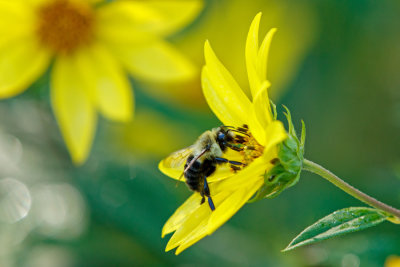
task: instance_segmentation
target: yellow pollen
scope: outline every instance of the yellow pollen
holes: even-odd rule
[[[247,165],[248,165],[257,158],[261,156],[263,154],[264,148],[263,146],[259,144],[250,132],[247,132],[249,136],[244,136],[245,142],[242,144],[245,146],[241,153],[243,157],[243,163]]]
[[[84,5],[83,1],[76,1],[72,2],[67,0],[53,0],[38,9],[38,16],[39,20],[38,31],[39,38],[44,45],[47,46],[56,52],[70,52],[81,46],[90,42],[92,38],[93,31],[94,17],[92,11],[89,6]]]
[[[264,150],[263,146],[259,144],[249,130],[247,125],[242,125],[244,126],[236,128],[235,138],[231,144],[231,148],[239,153],[240,161],[238,157],[237,159],[244,165],[239,166],[237,165],[231,164],[231,171],[236,172],[251,164],[254,160],[262,155]]]

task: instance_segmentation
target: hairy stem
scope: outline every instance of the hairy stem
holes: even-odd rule
[[[400,224],[400,210],[399,210],[379,201],[376,199],[362,192],[344,181],[328,170],[321,166],[304,158],[303,163],[303,169],[310,172],[317,174],[324,178],[341,189],[345,192],[363,202],[373,207],[381,210],[391,214],[394,218],[390,219],[391,222]]]

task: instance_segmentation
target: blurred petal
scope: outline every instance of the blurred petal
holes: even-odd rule
[[[132,118],[133,108],[133,93],[128,79],[122,69],[105,48],[97,44],[81,51],[76,56],[78,66],[83,80],[82,87],[90,91],[94,101],[100,112],[106,117],[112,120],[127,121]]]
[[[174,231],[180,227],[187,217],[187,215],[196,210],[199,206],[200,200],[201,202],[201,197],[199,193],[195,193],[185,201],[174,213],[168,220],[165,224],[162,230],[162,237],[166,236],[165,235]]]
[[[26,37],[17,38],[10,40],[4,40],[0,41],[0,98],[4,98],[11,97],[18,94],[28,88],[38,77],[44,73],[48,66],[51,56],[49,52],[39,47],[34,36],[24,36]]]
[[[55,0],[14,0],[12,1],[23,2],[25,4],[27,4],[35,6],[41,6],[41,5],[50,3]],[[107,0],[83,0],[91,4],[94,4],[105,1]],[[68,0],[69,1],[74,2],[82,2],[82,0]]]
[[[178,0],[159,0],[157,1],[153,0],[151,1],[147,1],[143,4],[145,5],[158,15],[151,17],[147,17],[148,21],[143,21],[142,27],[149,30],[149,31],[153,31],[163,35],[167,35],[177,31],[185,26],[194,20],[198,15],[203,7],[203,0],[184,0],[186,1]]]
[[[91,147],[95,131],[97,117],[94,104],[84,86],[85,82],[82,72],[77,69],[77,63],[73,57],[59,57],[56,61],[52,72],[51,83],[51,100],[54,112],[69,151],[74,162],[78,164],[83,163],[87,157]]]
[[[30,5],[34,7],[35,7],[51,2],[48,0],[13,0],[16,2],[20,2],[24,4],[25,5]]]
[[[400,265],[400,256],[395,255],[391,255],[387,257],[384,264],[384,267],[399,267]]]
[[[114,1],[103,5],[96,9],[96,22],[97,20],[96,34],[99,39],[108,43],[114,44],[136,45],[141,43],[144,44],[152,40],[158,39],[156,34],[138,26],[143,21],[158,15],[154,11],[146,7],[146,4],[138,1]]]
[[[183,55],[172,46],[166,42],[159,40],[156,42],[150,43],[144,46],[137,46],[133,47],[129,45],[119,44],[121,45],[110,46],[113,52],[123,63],[129,72],[136,78],[158,82],[171,82],[191,79],[196,75],[197,70],[193,64]]]
[[[203,6],[203,1],[199,0],[180,0],[156,1],[153,0],[149,1],[115,1],[107,4],[99,8],[100,18],[111,18],[115,22],[119,21],[118,25],[113,23],[114,27],[119,25],[128,28],[128,27],[137,32],[145,32],[160,35],[168,35],[182,28],[189,23],[194,20],[201,10]]]
[[[18,34],[31,32],[34,30],[34,15],[32,11],[29,7],[26,7],[26,3],[22,1],[10,1],[0,0],[0,32],[2,36],[1,40],[7,39]],[[12,25],[12,27],[9,26]]]
[[[215,55],[208,41],[205,44],[205,55],[206,65],[203,69],[202,76],[202,84],[203,92],[208,103],[208,104],[214,113],[224,125],[239,126],[246,124],[251,103],[247,97],[243,92],[232,76]]]
[[[89,3],[94,5],[102,2],[105,2],[107,0],[84,0],[87,1]],[[82,1],[80,0],[73,0],[76,1]]]
[[[138,23],[143,19],[151,18],[157,16],[157,12],[148,7],[147,3],[141,2],[115,1],[99,8],[98,13],[98,22],[97,35],[108,47],[113,54],[121,61],[129,72],[136,78],[158,82],[171,82],[192,79],[197,73],[197,68],[183,55],[171,45],[158,37],[150,30],[138,27]]]

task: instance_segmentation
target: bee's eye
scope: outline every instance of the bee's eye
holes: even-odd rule
[[[222,132],[219,132],[217,137],[219,141],[220,140],[224,140],[225,136],[226,135]]]

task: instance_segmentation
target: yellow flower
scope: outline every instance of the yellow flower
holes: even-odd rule
[[[400,267],[400,256],[394,255],[392,255],[388,257],[387,258],[385,262],[385,265],[383,266],[388,267]]]
[[[211,234],[237,212],[260,188],[264,182],[264,174],[274,166],[270,161],[277,157],[278,149],[277,145],[288,138],[283,125],[280,121],[274,120],[270,108],[268,93],[269,82],[266,77],[266,66],[269,48],[275,29],[270,30],[259,47],[258,34],[261,12],[252,21],[247,39],[245,57],[252,98],[251,102],[228,71],[217,58],[208,42],[205,43],[205,65],[202,72],[202,88],[207,101],[211,109],[224,125],[239,126],[248,125],[251,134],[246,141],[247,145],[253,146],[255,150],[249,150],[240,155],[242,161],[249,166],[235,173],[226,171],[222,166],[217,168],[216,172],[207,179],[209,183],[210,191],[216,209],[212,212],[209,206],[200,204],[201,198],[200,194],[195,192],[184,204],[180,206],[165,224],[162,231],[163,238],[167,233],[175,232],[167,244],[166,251],[178,247],[175,254],[178,254],[204,237]],[[178,179],[182,171],[167,169],[165,160],[160,162],[159,167],[162,172],[174,179]]]
[[[202,7],[201,0],[181,1],[121,1],[75,0],[0,0],[0,98],[12,97],[22,92],[52,65],[50,86],[51,101],[54,112],[67,146],[74,162],[79,164],[86,160],[93,140],[97,122],[97,112],[109,119],[124,122],[132,119],[133,107],[133,93],[126,72],[140,79],[162,82],[192,78],[197,70],[184,57],[165,41],[163,37],[172,33],[192,20]]]

